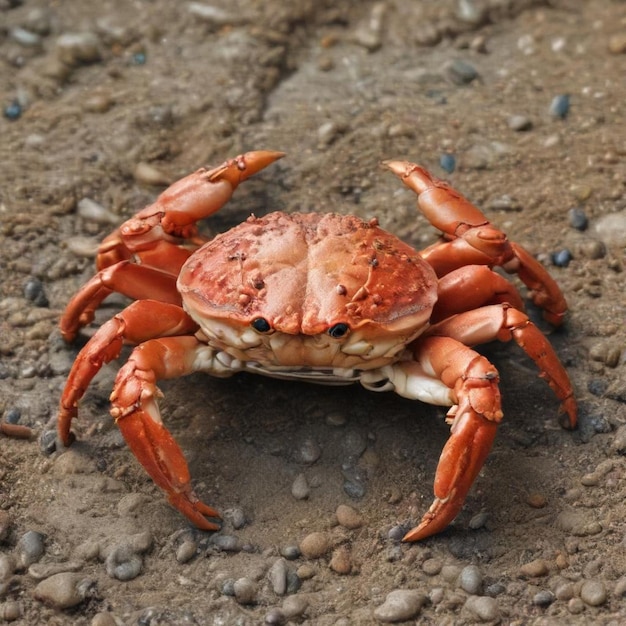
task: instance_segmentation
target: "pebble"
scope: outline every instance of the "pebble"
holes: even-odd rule
[[[282,609],[287,619],[293,619],[302,616],[306,610],[309,604],[308,600],[301,595],[294,595],[284,598],[282,605]]]
[[[72,66],[97,62],[101,59],[100,46],[99,38],[93,32],[84,32],[80,33],[66,33],[58,37],[56,43],[58,59],[67,65]]]
[[[287,578],[288,570],[287,563],[284,558],[279,558],[274,562],[268,571],[267,576],[270,583],[275,594],[280,595],[284,595],[287,590]]]
[[[567,249],[562,249],[551,254],[551,259],[553,264],[557,267],[567,267],[573,258],[571,251]]]
[[[479,593],[482,587],[483,581],[483,577],[479,568],[474,565],[468,565],[462,569],[459,578],[459,586],[465,591],[470,594],[475,595]]]
[[[63,562],[55,563],[34,564],[28,567],[28,575],[36,580],[42,580],[50,577],[56,574],[64,572],[74,572],[78,571],[83,567],[83,563],[75,561],[67,561]]]
[[[314,559],[324,556],[330,550],[330,542],[329,538],[325,533],[319,532],[313,532],[303,538],[299,545],[300,552],[305,558]]]
[[[269,610],[266,614],[264,619],[264,623],[270,625],[277,625],[279,626],[286,623],[287,618],[283,610],[279,608],[274,607]]]
[[[328,121],[320,125],[317,130],[318,144],[318,148],[324,148],[329,146],[336,141],[347,129],[347,125],[332,121]]]
[[[532,493],[527,496],[526,501],[529,506],[533,508],[538,509],[544,508],[547,504],[546,498],[543,494],[537,493]]]
[[[626,596],[626,576],[623,576],[616,582],[613,593],[618,598],[622,598]]]
[[[598,237],[602,241],[608,246],[612,246],[621,247],[626,246],[626,210],[621,212],[611,213],[601,216],[594,224],[594,230]]]
[[[547,590],[542,590],[533,595],[533,604],[537,606],[543,607],[547,607],[555,601],[555,596],[551,591]]]
[[[352,530],[359,528],[363,525],[363,519],[360,513],[352,507],[341,503],[336,510],[336,515],[338,523],[345,528]]]
[[[96,256],[100,242],[97,238],[84,236],[75,236],[67,238],[66,242],[67,248],[75,255],[79,257],[93,258]]]
[[[455,59],[446,63],[443,70],[444,74],[452,83],[460,86],[469,84],[478,78],[479,74],[474,65],[467,61],[459,59]]]
[[[124,543],[117,546],[110,551],[105,560],[105,568],[108,575],[112,578],[122,581],[126,581],[134,579],[141,573],[143,564],[141,556],[128,543]]]
[[[236,25],[243,23],[247,20],[245,14],[238,12],[229,12],[219,7],[212,5],[199,2],[191,2],[186,6],[189,13],[198,18],[208,23],[218,26]]]
[[[299,547],[295,545],[288,545],[281,548],[280,553],[285,559],[290,560],[294,560],[298,558],[301,554]]]
[[[531,130],[533,125],[531,119],[523,115],[512,115],[508,118],[507,123],[510,129],[518,132],[522,132],[526,131]]]
[[[26,569],[31,565],[39,560],[43,555],[45,550],[44,541],[44,535],[35,531],[27,531],[18,541],[16,548],[18,567],[21,569]]]
[[[621,32],[615,34],[610,37],[608,43],[608,47],[609,51],[613,54],[621,54],[626,53],[626,32]]]
[[[520,568],[520,574],[525,577],[529,577],[533,578],[540,577],[547,575],[549,571],[548,565],[545,560],[541,559],[536,559],[524,564]]]
[[[237,507],[224,511],[224,516],[232,525],[235,530],[238,530],[242,528],[246,525],[247,521],[245,513],[243,509],[238,507]]]
[[[556,517],[556,526],[565,532],[571,535],[580,537],[585,536],[590,536],[598,534],[602,531],[602,526],[596,521],[592,519],[586,514],[580,511],[564,510]]]
[[[225,552],[240,552],[242,548],[241,543],[237,537],[219,533],[211,536],[210,541],[211,545],[215,546],[219,550]]]
[[[577,230],[581,231],[585,231],[588,227],[589,223],[588,218],[584,209],[580,207],[573,207],[569,209],[568,214],[570,226]]]
[[[255,603],[257,596],[257,588],[255,583],[250,579],[246,577],[242,577],[235,581],[233,585],[233,589],[235,598],[240,604],[247,605]]]
[[[103,93],[93,93],[84,99],[81,104],[83,110],[89,113],[104,113],[111,109],[115,102],[111,97]]]
[[[94,583],[78,574],[69,573],[58,573],[40,582],[36,587],[34,591],[35,598],[44,603],[56,609],[65,609],[73,607],[81,603],[85,598],[89,589]]]
[[[25,282],[23,291],[25,298],[30,301],[36,306],[41,307],[49,307],[49,302],[45,293],[43,284],[38,278],[31,277]]]
[[[598,260],[605,257],[607,252],[605,244],[601,241],[593,239],[584,241],[581,245],[580,248],[584,256],[590,259]]]
[[[22,604],[17,601],[8,601],[0,604],[0,621],[4,621],[9,622],[14,621],[18,619],[22,616],[23,611]]]
[[[310,488],[305,475],[303,473],[299,473],[295,478],[292,484],[291,489],[291,493],[293,497],[297,500],[304,500],[308,498],[310,494]]]
[[[488,519],[488,515],[486,511],[481,511],[475,515],[470,519],[468,524],[469,528],[473,530],[477,530],[484,527]]]
[[[347,546],[342,545],[333,552],[329,565],[331,569],[336,573],[342,575],[350,574],[352,567],[352,561],[350,552]]]
[[[344,481],[343,488],[344,492],[351,498],[358,500],[364,497],[367,491],[367,487],[364,483],[359,480],[355,478],[349,478]]]
[[[497,602],[494,598],[487,596],[480,596],[472,595],[467,598],[464,606],[469,612],[479,620],[483,622],[494,622],[500,619],[500,615],[499,608]]]
[[[308,465],[315,463],[321,457],[321,448],[317,442],[307,437],[302,443],[296,451],[296,460],[301,463]]]
[[[133,176],[136,182],[140,184],[152,186],[168,186],[172,182],[170,177],[152,165],[144,162],[138,162],[133,171]]]
[[[176,551],[176,558],[177,562],[182,564],[190,561],[195,555],[197,551],[198,547],[196,542],[188,539],[182,542],[178,547]]]
[[[11,121],[17,120],[21,117],[22,111],[22,106],[16,99],[8,104],[4,107],[3,112],[4,117]]]
[[[569,94],[562,94],[554,97],[550,105],[549,112],[552,117],[556,119],[565,119],[569,113],[570,107],[570,98]]]
[[[96,613],[92,619],[90,626],[118,626],[119,623],[116,619],[112,613],[106,612],[102,612],[100,613]]]
[[[77,202],[77,212],[79,216],[96,223],[107,225],[117,225],[120,221],[119,217],[91,198],[85,197]]]
[[[348,459],[358,459],[364,452],[367,446],[367,439],[358,431],[349,429],[344,435],[341,442],[344,455],[348,457]]]
[[[385,602],[374,610],[374,617],[380,621],[386,623],[393,623],[412,619],[416,617],[427,600],[426,596],[418,591],[405,589],[400,589],[389,592],[386,597]]]
[[[586,580],[582,585],[580,592],[580,599],[586,604],[590,606],[599,606],[605,603],[607,599],[607,591],[603,581],[593,580]]]
[[[338,412],[332,412],[327,414],[325,418],[325,423],[330,426],[337,427],[344,426],[347,422],[347,418],[344,413]]]
[[[437,558],[430,558],[425,560],[422,564],[422,569],[426,574],[430,576],[434,576],[440,573],[443,566],[443,564],[441,560]]]
[[[445,153],[440,156],[439,162],[440,166],[445,172],[449,173],[453,173],[456,167],[456,158],[453,154]]]
[[[12,576],[16,568],[16,564],[15,560],[13,556],[8,554],[0,554],[0,582],[7,580]]]

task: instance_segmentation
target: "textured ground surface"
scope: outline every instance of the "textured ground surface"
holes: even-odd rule
[[[165,182],[248,149],[283,149],[289,156],[239,189],[232,203],[206,226],[217,233],[255,211],[335,211],[379,218],[381,224],[418,248],[433,240],[435,233],[413,209],[413,197],[377,165],[382,158],[410,158],[451,181],[495,222],[547,264],[566,294],[572,310],[564,329],[550,336],[573,381],[581,409],[581,427],[573,434],[557,427],[558,402],[515,346],[493,346],[485,351],[500,369],[506,417],[492,453],[461,514],[446,533],[415,546],[396,543],[397,526],[415,522],[431,502],[433,471],[447,434],[441,411],[360,388],[329,389],[242,376],[225,381],[196,376],[163,384],[165,419],[188,457],[198,493],[228,516],[222,534],[196,533],[165,500],[128,451],[108,415],[108,397],[119,362],[105,368],[86,395],[76,429],[80,441],[64,454],[44,456],[37,442],[0,437],[0,622],[110,625],[295,623],[342,626],[408,618],[406,623],[617,624],[626,622],[626,466],[625,285],[626,207],[626,3],[606,0],[501,0],[350,2],[140,2],[58,3],[0,0],[0,92],[5,115],[0,119],[0,413],[39,432],[53,413],[77,347],[63,344],[54,326],[71,293],[93,272],[93,243],[156,196]],[[328,547],[320,557],[305,558],[297,546],[312,533]],[[336,519],[340,504],[354,507],[358,520]],[[456,170],[448,175],[439,164],[443,154],[456,157]],[[569,106],[555,112],[549,110],[554,97],[569,95]],[[114,298],[98,318],[107,319],[123,302]],[[589,223],[586,231],[576,222],[584,213]]]

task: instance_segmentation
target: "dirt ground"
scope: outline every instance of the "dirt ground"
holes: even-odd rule
[[[4,420],[33,428],[30,441],[0,435],[0,622],[111,625],[378,624],[387,621],[427,624],[621,624],[626,622],[626,272],[626,2],[606,0],[457,0],[165,2],[0,0],[0,334],[0,411]],[[220,534],[198,533],[171,507],[129,452],[108,413],[108,397],[120,361],[105,367],[85,396],[75,428],[79,441],[66,452],[44,453],[37,438],[56,409],[69,367],[81,344],[66,346],[55,326],[67,300],[92,273],[95,244],[112,228],[153,199],[169,180],[250,149],[282,149],[288,156],[239,188],[229,206],[206,223],[207,233],[225,230],[254,212],[333,211],[371,218],[418,248],[433,242],[437,234],[414,209],[414,197],[378,165],[389,157],[414,160],[450,182],[486,212],[486,216],[548,265],[571,305],[566,324],[549,337],[574,383],[581,423],[573,434],[557,426],[558,402],[519,349],[508,343],[484,348],[501,373],[505,417],[491,455],[457,519],[445,533],[413,546],[397,542],[399,529],[410,527],[430,505],[436,461],[448,434],[439,409],[357,387],[329,388],[242,375],[224,381],[199,375],[163,383],[165,421],[186,452],[197,492],[227,518]],[[313,532],[327,546],[308,558],[300,542]],[[100,323],[120,308],[123,299],[113,297],[97,316]],[[352,523],[336,517],[340,504],[352,506]]]

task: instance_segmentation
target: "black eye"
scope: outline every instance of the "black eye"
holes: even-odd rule
[[[251,326],[259,333],[268,333],[272,328],[268,321],[264,318],[260,317],[255,319],[251,322]]]
[[[340,338],[345,336],[349,331],[349,326],[345,323],[338,323],[328,328],[328,333],[331,337],[336,338]]]

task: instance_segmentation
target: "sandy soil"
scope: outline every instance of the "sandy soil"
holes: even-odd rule
[[[45,455],[37,441],[0,436],[0,621],[28,624],[312,624],[340,626],[394,621],[429,624],[618,624],[626,622],[626,405],[625,250],[626,244],[626,3],[607,0],[473,0],[353,2],[273,1],[47,3],[42,0],[0,0],[0,161],[0,407],[4,422],[18,422],[39,435],[56,408],[68,369],[80,345],[65,346],[55,325],[71,294],[92,274],[94,245],[112,228],[154,198],[169,180],[250,149],[283,149],[289,156],[240,188],[232,202],[206,225],[207,232],[223,231],[255,211],[336,211],[371,218],[419,248],[437,235],[414,210],[414,198],[377,165],[388,157],[414,160],[447,179],[550,268],[571,305],[567,323],[549,337],[572,378],[580,408],[580,428],[573,434],[557,426],[558,402],[522,353],[512,345],[488,346],[485,352],[499,368],[506,416],[489,460],[454,524],[444,533],[415,546],[397,543],[398,528],[414,524],[431,502],[434,468],[448,432],[439,410],[387,394],[374,394],[356,387],[326,388],[243,375],[223,381],[198,375],[162,384],[164,418],[188,457],[198,494],[227,515],[221,534],[197,533],[166,501],[129,452],[108,414],[108,397],[119,362],[105,367],[84,398],[76,428],[79,441],[68,451]],[[299,542],[316,531],[328,545],[316,559],[302,556]],[[341,503],[357,511],[356,529],[335,515]],[[97,318],[102,323],[124,303],[112,297]],[[443,171],[440,158],[455,157],[454,172]],[[409,589],[394,606],[386,594]]]

